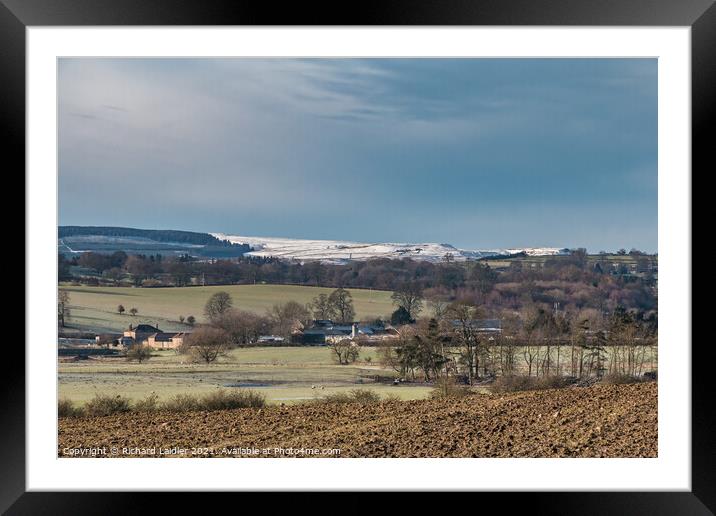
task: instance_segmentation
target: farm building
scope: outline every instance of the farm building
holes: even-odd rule
[[[161,330],[157,327],[147,324],[140,324],[135,327],[131,323],[126,331],[124,331],[123,336],[130,338],[135,342],[142,342],[146,340],[150,336],[157,333],[161,333]]]
[[[177,349],[182,345],[186,336],[190,335],[190,333],[183,332],[175,333],[159,332],[149,336],[146,340],[144,344],[156,349]]]
[[[374,341],[397,337],[397,330],[390,326],[366,325],[362,325],[358,322],[354,322],[350,324],[336,324],[329,320],[316,320],[311,327],[298,331],[294,332],[291,337],[291,342],[295,344],[316,344],[320,345],[348,339],[360,339],[364,341]]]
[[[262,335],[257,339],[257,343],[275,344],[282,343],[286,340],[282,337],[274,335]]]
[[[502,332],[501,319],[475,319],[470,321],[469,322],[470,328],[478,333],[487,334],[499,334]],[[456,328],[462,325],[462,322],[458,320],[454,320],[450,323]]]
[[[179,347],[184,343],[184,339],[190,335],[190,332],[162,332],[158,327],[146,324],[140,324],[135,327],[130,325],[118,342],[126,347],[130,347],[137,344],[142,345],[146,345],[156,349],[175,349]]]
[[[294,332],[291,336],[291,343],[295,344],[314,345],[324,345],[326,342],[326,328],[309,328],[302,331]]]

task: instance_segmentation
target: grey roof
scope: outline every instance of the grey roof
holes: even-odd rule
[[[327,331],[325,328],[310,328],[303,331],[303,334],[312,335],[325,335]]]
[[[334,327],[325,330],[325,335],[350,335],[352,331],[351,330],[351,329],[346,330],[339,327]]]
[[[177,335],[176,333],[158,332],[159,333],[155,333],[150,337],[154,337],[155,341],[166,342],[167,342],[171,341],[173,337]]]
[[[155,333],[160,332],[159,328],[146,324],[140,324],[135,327],[130,330],[130,331],[134,331],[142,333]]]
[[[330,329],[338,332],[347,333],[351,333],[353,330],[353,326],[347,325],[335,325]]]
[[[313,326],[304,330],[302,334],[311,335],[317,335],[321,334],[326,335],[352,335],[354,324],[357,332],[366,335],[371,335],[377,333],[387,333],[390,328],[389,327],[369,325],[359,325],[355,323],[351,324],[334,324],[330,321],[324,320],[315,320]]]

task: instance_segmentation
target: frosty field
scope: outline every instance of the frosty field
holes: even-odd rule
[[[393,371],[385,370],[376,364],[375,348],[362,348],[358,362],[341,366],[334,363],[328,347],[258,347],[235,349],[219,362],[207,365],[187,362],[187,358],[172,351],[157,351],[149,361],[141,364],[128,362],[122,358],[93,359],[69,363],[60,363],[58,367],[59,396],[82,404],[97,394],[118,394],[137,400],[155,392],[162,400],[177,394],[203,394],[220,388],[229,389],[233,387],[249,388],[265,394],[268,403],[283,403],[290,404],[356,388],[368,388],[384,396],[388,394],[396,395],[403,399],[418,399],[426,397],[431,388],[423,385],[395,386],[389,383],[374,383],[375,375],[386,377],[394,375]]]

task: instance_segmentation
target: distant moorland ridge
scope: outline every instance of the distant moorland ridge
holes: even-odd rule
[[[147,238],[155,241],[191,244],[229,247],[240,244],[234,244],[227,240],[222,240],[210,234],[196,232],[177,230],[157,230],[104,226],[58,226],[58,238],[64,238],[74,236],[88,236],[131,237]]]

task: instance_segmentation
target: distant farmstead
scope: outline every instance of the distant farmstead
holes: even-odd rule
[[[154,349],[176,349],[182,346],[185,339],[192,333],[188,332],[163,332],[158,327],[147,324],[140,324],[134,327],[130,324],[129,328],[124,332],[120,343],[126,347],[131,347],[135,345],[143,345],[148,346]]]
[[[397,337],[398,333],[396,329],[391,326],[373,325],[363,325],[357,322],[346,324],[337,324],[330,320],[314,320],[312,326],[298,331],[294,331],[291,337],[291,343],[295,344],[314,345],[323,345],[338,342],[344,340],[359,340],[365,343],[372,342],[376,342]]]

